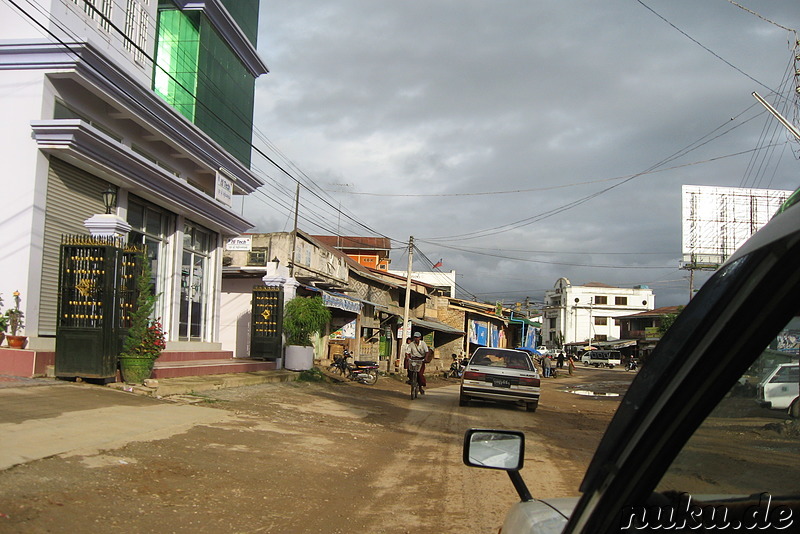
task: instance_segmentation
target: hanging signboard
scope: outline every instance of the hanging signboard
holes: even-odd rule
[[[232,206],[233,188],[233,182],[223,176],[218,172],[216,177],[215,192],[214,198],[229,208]]]

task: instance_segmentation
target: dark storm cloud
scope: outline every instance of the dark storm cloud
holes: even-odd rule
[[[461,286],[489,301],[528,291],[536,299],[562,275],[577,283],[597,281],[624,286],[652,282],[660,306],[681,303],[688,294],[685,272],[677,270],[680,257],[680,186],[686,184],[796,188],[797,163],[787,150],[769,161],[769,176],[748,184],[749,154],[715,159],[757,148],[767,117],[747,121],[763,111],[749,95],[755,89],[766,96],[769,87],[791,96],[793,85],[780,86],[791,66],[790,33],[723,0],[643,2],[670,22],[668,24],[638,1],[577,2],[479,1],[263,1],[259,47],[271,71],[258,85],[256,125],[302,172],[360,222],[400,242],[414,235],[421,250],[433,261],[444,258],[444,270],[457,269]],[[245,212],[261,232],[283,229],[291,200],[278,207],[248,200]],[[366,231],[304,192],[303,209],[325,223],[323,229],[306,227],[311,232],[341,228],[345,234]],[[749,2],[746,7],[783,26],[800,27],[800,8],[793,2],[765,2]],[[253,164],[283,184],[289,197],[295,186],[258,156]],[[668,158],[712,132],[707,144],[668,162]],[[628,179],[661,163],[660,171]],[[465,195],[469,193],[505,191],[511,194]],[[279,195],[270,185],[263,191],[269,196]],[[615,183],[619,186],[590,199]],[[498,226],[505,232],[485,232]]]

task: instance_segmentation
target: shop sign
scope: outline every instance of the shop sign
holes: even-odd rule
[[[337,296],[331,295],[327,293],[323,293],[323,302],[326,307],[341,309],[353,313],[360,314],[362,306],[360,302]]]
[[[228,207],[232,207],[233,186],[233,182],[220,174],[222,173],[217,173],[215,191],[215,199]]]
[[[226,244],[225,249],[229,251],[252,251],[252,237],[235,237],[228,240]]]

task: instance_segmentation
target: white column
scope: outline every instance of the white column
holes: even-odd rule
[[[93,237],[118,237],[126,239],[132,227],[123,219],[115,214],[97,214],[84,221],[85,226]]]

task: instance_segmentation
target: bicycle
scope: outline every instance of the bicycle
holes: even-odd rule
[[[411,400],[416,399],[418,395],[421,391],[421,387],[418,381],[418,374],[424,364],[425,363],[423,359],[409,359],[408,365],[408,369],[410,377],[411,391]]]

